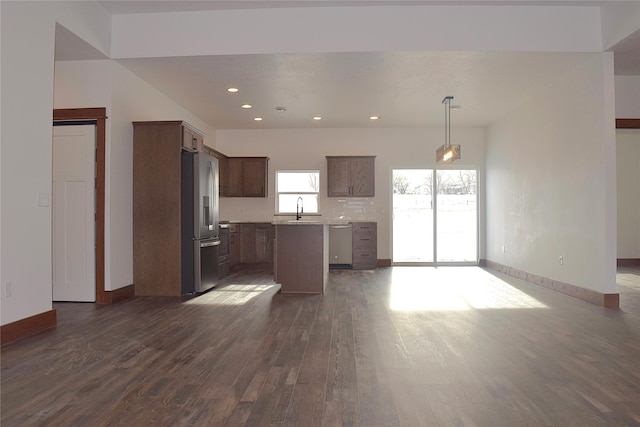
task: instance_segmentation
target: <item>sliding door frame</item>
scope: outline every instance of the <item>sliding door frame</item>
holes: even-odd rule
[[[475,266],[479,265],[480,247],[480,184],[480,169],[476,166],[457,167],[453,166],[447,167],[436,167],[412,168],[410,170],[430,170],[432,174],[432,192],[433,216],[432,232],[433,238],[432,242],[433,248],[433,261],[421,262],[397,262],[393,261],[393,242],[394,226],[392,217],[391,226],[391,251],[392,265],[397,266]],[[476,174],[476,213],[475,217],[476,233],[476,261],[438,261],[438,252],[437,248],[438,242],[437,234],[438,218],[438,209],[437,172],[448,170],[473,170]],[[393,183],[392,181],[391,190],[391,211],[393,217]],[[409,169],[407,168],[392,168],[390,178],[393,182],[393,171],[397,170]]]

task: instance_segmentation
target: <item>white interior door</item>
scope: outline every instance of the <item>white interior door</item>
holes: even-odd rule
[[[95,302],[95,148],[96,138],[94,125],[53,126],[53,195],[52,199],[53,225],[53,301]]]

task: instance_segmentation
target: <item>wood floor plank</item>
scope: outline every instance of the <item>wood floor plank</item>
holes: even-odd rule
[[[137,297],[109,306],[74,303],[56,303],[58,327],[1,347],[1,426],[134,426],[404,426],[553,427],[640,426],[640,268],[619,268],[620,309],[607,309],[480,268],[389,267],[371,271],[331,271],[325,295],[281,295],[269,271],[246,271],[233,274],[212,291],[196,297]]]

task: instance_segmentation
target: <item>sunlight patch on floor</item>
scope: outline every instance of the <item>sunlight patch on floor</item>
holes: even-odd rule
[[[261,294],[272,289],[275,285],[267,285],[235,284],[231,283],[211,290],[206,293],[197,296],[183,303],[187,305],[222,305],[226,306],[233,305],[241,305],[245,304]]]
[[[395,311],[460,311],[472,309],[513,309],[548,308],[546,305],[502,280],[477,267],[393,267],[391,290],[389,300],[390,308]]]

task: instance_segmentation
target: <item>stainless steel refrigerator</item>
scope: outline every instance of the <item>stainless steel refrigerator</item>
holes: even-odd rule
[[[220,241],[218,224],[219,218],[219,172],[217,159],[204,153],[197,153],[182,151],[181,181],[182,193],[181,211],[182,257],[182,294],[203,292],[215,286],[219,278],[219,271],[218,262]]]

